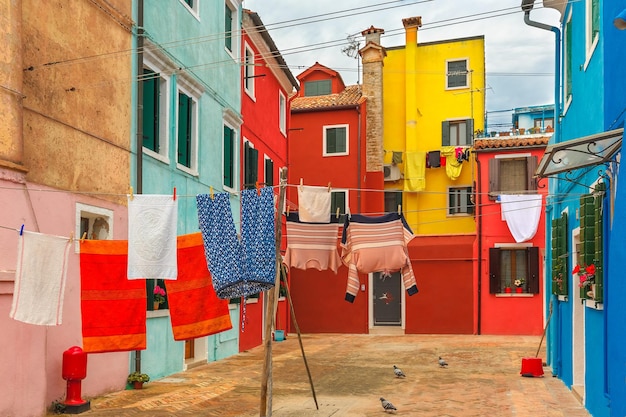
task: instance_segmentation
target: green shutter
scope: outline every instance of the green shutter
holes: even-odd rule
[[[573,72],[572,70],[573,66],[572,51],[572,24],[570,19],[565,26],[565,49],[564,64],[565,82],[566,80],[564,99],[566,100],[571,95],[572,91],[572,76]]]
[[[594,207],[594,214],[595,248],[594,264],[596,269],[595,276],[595,301],[601,303],[603,302],[603,201],[606,187],[604,183],[599,183],[596,187],[596,192],[599,193],[595,196]]]
[[[274,164],[272,160],[266,158],[265,163],[265,185],[268,186],[273,186],[274,184]]]
[[[450,122],[446,121],[442,121],[442,146],[450,146]]]
[[[234,142],[233,138],[234,134],[233,130],[226,126],[224,126],[224,134],[223,138],[224,142],[224,148],[223,152],[224,158],[223,162],[224,170],[223,177],[224,175],[224,185],[228,187],[233,188],[234,184],[234,163],[233,159],[234,153]]]
[[[142,125],[143,129],[143,146],[155,152],[159,152],[159,140],[158,136],[159,132],[159,79],[158,74],[148,69],[144,69],[143,92],[143,121]]]
[[[593,263],[594,263],[596,238],[595,237],[595,204],[594,197],[591,193],[581,196],[580,203],[580,254],[579,258],[583,264],[580,265],[581,269]],[[585,287],[581,287],[579,290],[581,299],[588,298],[586,293],[590,290]],[[575,285],[579,285],[579,280],[577,280]]]
[[[466,122],[466,133],[465,144],[469,146],[473,145],[474,126],[473,119],[467,119]]]
[[[183,93],[179,93],[178,125],[178,156],[177,160],[179,164],[190,167],[191,156],[190,152],[191,148],[191,98]]]
[[[567,258],[567,214],[563,212],[561,218],[553,219],[552,222],[552,237],[551,241],[552,247],[552,293],[556,295],[568,295]]]
[[[335,136],[336,152],[339,153],[345,153],[347,149],[346,143],[347,143],[346,133],[346,129],[344,128],[335,128]]]
[[[326,154],[330,154],[338,152],[337,149],[337,130],[334,128],[327,128],[326,131]]]
[[[592,23],[591,21],[592,27],[591,26],[592,31],[592,41],[599,32],[600,24],[599,0],[592,0],[591,4],[592,12]]]
[[[232,51],[232,12],[230,8],[226,5],[225,6],[225,44],[226,48],[230,51]]]

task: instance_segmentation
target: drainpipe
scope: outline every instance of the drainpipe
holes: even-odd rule
[[[555,109],[554,132],[555,143],[561,143],[561,130],[560,125],[561,121],[560,98],[560,80],[561,38],[561,33],[559,28],[542,23],[530,20],[530,12],[534,5],[534,0],[522,0],[521,8],[524,12],[524,21],[527,25],[541,29],[551,31],[555,34],[555,64],[554,103]],[[557,346],[554,361],[553,372],[555,376],[560,375],[561,367],[561,358],[560,339],[556,340]],[[556,334],[561,334],[560,308],[556,307],[556,326],[552,325],[554,330],[555,326]],[[557,307],[561,304],[556,300]],[[552,295],[553,299],[557,297]],[[548,288],[546,283],[545,288]]]
[[[357,139],[357,173],[358,177],[357,192],[357,206],[360,214],[363,212],[363,207],[361,207],[361,199],[362,177],[363,177],[361,171],[362,167],[361,158],[361,151],[362,131],[361,126],[362,118],[361,105],[357,103],[356,110],[358,114]]]
[[[481,333],[482,319],[482,280],[483,280],[482,273],[482,236],[483,238],[482,229],[482,177],[481,173],[482,171],[480,161],[478,157],[478,153],[475,153],[475,158],[477,166],[477,183],[475,188],[476,202],[475,206],[476,208],[477,232],[477,259],[478,263],[477,268],[477,333],[479,336]]]

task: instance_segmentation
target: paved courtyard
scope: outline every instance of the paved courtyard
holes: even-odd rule
[[[325,334],[303,335],[302,339],[316,394],[319,410],[315,406],[297,335],[289,334],[286,340],[272,344],[272,415],[278,417],[385,416],[379,397],[383,397],[396,406],[395,415],[434,417],[513,416],[586,417],[590,416],[570,391],[545,368],[544,378],[520,377],[522,358],[535,356],[541,337],[529,336],[416,335],[345,335]],[[143,390],[127,390],[91,399],[91,410],[82,414],[87,417],[162,416],[259,416],[262,367],[265,353],[264,346],[254,349],[223,360],[196,367],[185,372],[145,384]],[[406,374],[406,378],[397,378],[392,370],[395,364]],[[450,364],[442,369],[437,362],[440,355]],[[543,348],[538,357],[545,358]]]

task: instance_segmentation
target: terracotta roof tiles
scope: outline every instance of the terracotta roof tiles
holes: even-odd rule
[[[355,105],[359,104],[362,98],[361,87],[360,85],[351,85],[346,87],[344,91],[340,93],[327,95],[303,97],[296,97],[291,104],[291,110],[303,110],[338,107],[342,106]]]
[[[546,147],[551,136],[539,135],[527,135],[525,136],[516,136],[492,138],[476,139],[474,142],[474,147],[476,150],[485,149],[483,150],[493,149],[519,147]]]

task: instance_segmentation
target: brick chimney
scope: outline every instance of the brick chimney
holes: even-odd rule
[[[363,79],[362,94],[367,98],[366,133],[366,171],[370,172],[383,170],[383,101],[383,61],[387,51],[380,45],[380,38],[385,30],[372,26],[361,32],[365,39],[365,46],[358,51],[361,56],[363,68]]]

